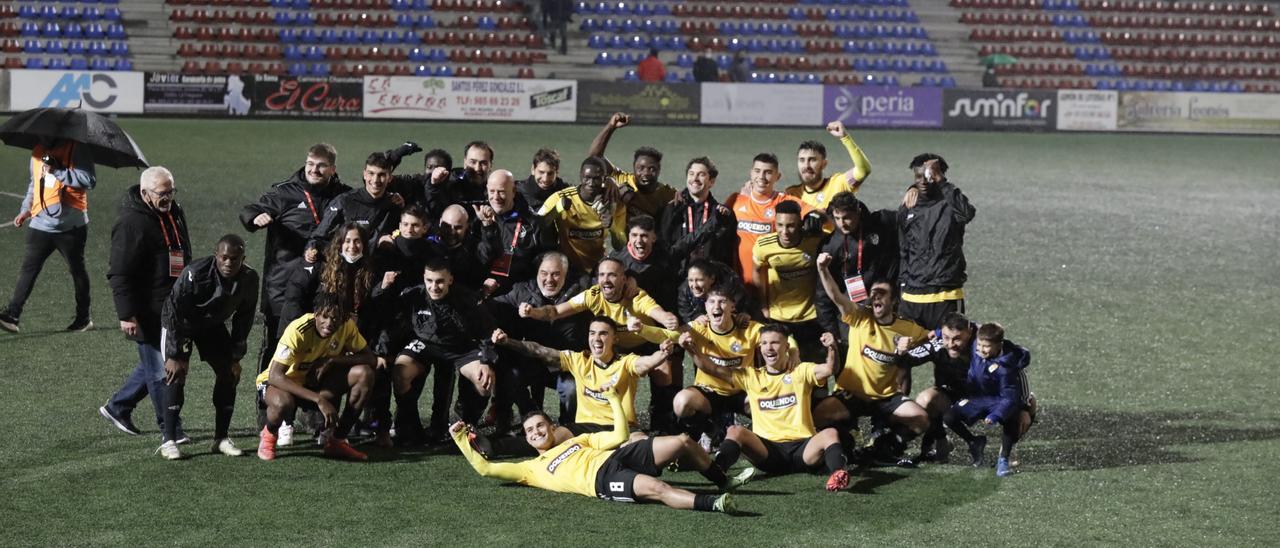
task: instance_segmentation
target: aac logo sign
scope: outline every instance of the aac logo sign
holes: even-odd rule
[[[16,111],[45,107],[78,108],[90,111],[121,113],[143,113],[144,83],[143,73],[126,71],[116,72],[38,70],[12,70],[10,74],[9,107]]]
[[[41,102],[39,107],[57,107],[70,108],[82,106],[86,106],[94,110],[106,110],[117,101],[118,86],[114,78],[107,74],[99,73],[65,73]]]

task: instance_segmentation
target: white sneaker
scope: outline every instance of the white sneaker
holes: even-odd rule
[[[331,436],[330,431],[326,429],[318,434],[315,439],[316,446],[321,447],[325,447],[328,443]]]
[[[156,451],[158,453],[164,458],[168,460],[177,460],[183,457],[178,445],[174,441],[170,440],[163,443]]]
[[[291,445],[293,441],[294,428],[292,424],[287,422],[280,425],[276,444],[277,447]]]
[[[228,456],[237,457],[243,455],[243,451],[236,447],[234,443],[229,438],[225,438],[217,441],[214,445],[213,450]]]

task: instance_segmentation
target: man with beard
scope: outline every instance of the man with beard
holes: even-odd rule
[[[240,215],[240,220],[246,231],[255,232],[266,226],[267,233],[262,272],[262,293],[259,304],[264,317],[262,343],[260,348],[257,372],[264,371],[269,364],[282,328],[280,315],[290,271],[283,266],[303,256],[308,240],[333,199],[352,188],[340,182],[336,167],[336,152],[332,145],[321,143],[309,147],[304,166],[287,179],[275,185],[255,203],[245,206]]]
[[[479,240],[476,255],[480,265],[488,265],[488,275],[484,282],[487,294],[500,295],[508,291],[514,282],[531,279],[535,269],[534,260],[541,254],[554,248],[557,241],[541,217],[534,215],[516,193],[514,176],[510,171],[501,169],[491,173],[487,185],[487,204],[474,207],[479,224]]]
[[[821,246],[821,252],[831,255],[833,259],[827,267],[841,290],[857,305],[864,303],[867,296],[866,281],[874,279],[887,280],[896,287],[899,255],[897,242],[896,213],[890,209],[872,212],[850,192],[841,192],[832,198],[827,210],[835,228]],[[817,284],[815,298],[818,320],[825,332],[831,333],[843,344],[846,339],[839,312],[827,297],[823,288]]]
[[[818,425],[840,425],[840,432],[847,432],[851,423],[861,416],[871,416],[876,423],[889,425],[889,431],[875,439],[875,457],[882,462],[892,461],[907,464],[898,460],[909,441],[928,429],[928,417],[925,411],[905,395],[902,387],[909,369],[901,367],[902,357],[910,347],[916,346],[927,339],[927,332],[914,323],[896,316],[894,287],[888,281],[872,280],[869,293],[869,310],[854,305],[845,293],[841,291],[827,267],[833,258],[824,252],[817,259],[819,277],[828,297],[841,312],[843,322],[849,325],[849,348],[843,368],[835,379],[840,392],[820,402],[813,412]]]
[[[139,361],[122,386],[98,412],[123,432],[133,435],[141,434],[130,417],[141,399],[151,396],[158,427],[164,428],[166,389],[161,323],[162,309],[183,269],[190,261],[191,247],[186,220],[181,206],[175,201],[176,187],[172,173],[164,167],[153,166],[140,173],[140,184],[129,188],[120,201],[117,220],[112,229],[107,278],[112,291],[120,329],[127,339],[136,343]],[[190,440],[179,428],[175,439],[163,439],[178,444]]]
[[[735,425],[731,425],[715,459],[721,469],[728,469],[743,453],[754,466],[769,474],[807,473],[824,469],[829,475],[824,488],[832,492],[844,490],[850,482],[843,445],[835,428],[815,429],[811,404],[814,390],[825,386],[837,365],[837,350],[831,337],[823,337],[827,359],[822,363],[800,362],[791,352],[785,327],[770,323],[758,332],[761,367],[724,368],[717,366],[701,353],[691,334],[682,335],[681,343],[691,354],[699,370],[745,391],[753,421],[750,429]]]
[[[327,245],[336,230],[347,222],[353,222],[364,228],[369,238],[364,249],[372,249],[382,237],[392,233],[397,226],[403,201],[399,196],[387,192],[392,170],[391,163],[383,152],[374,152],[366,159],[363,172],[364,189],[349,192],[334,200],[326,209],[320,223],[311,234],[303,259],[310,264],[316,262],[322,249]]]
[[[773,153],[761,153],[754,157],[749,181],[743,191],[731,194],[725,203],[736,215],[738,240],[737,253],[733,266],[748,288],[754,288],[756,272],[753,260],[753,251],[757,240],[762,236],[775,231],[776,206],[786,200],[801,204],[801,216],[807,216],[812,209],[795,198],[774,189],[781,175],[777,158]],[[756,294],[756,299],[763,299],[763,295]]]
[[[528,207],[532,211],[539,211],[547,199],[555,193],[570,186],[559,177],[560,167],[560,156],[556,150],[548,148],[541,148],[533,156],[530,176],[517,185],[517,190],[524,198]]]
[[[454,204],[445,208],[439,219],[435,234],[429,237],[435,244],[439,254],[447,260],[455,282],[475,291],[489,290],[484,284],[488,272],[477,256],[476,251],[477,243],[470,229],[471,223],[467,210],[463,205]]]
[[[707,157],[698,157],[689,162],[686,169],[686,188],[678,194],[675,201],[664,206],[658,218],[659,228],[659,239],[667,248],[674,262],[672,266],[676,275],[683,276],[692,260],[709,259],[732,265],[737,236],[735,232],[737,220],[732,210],[718,202],[711,193],[719,173],[714,163]]]
[[[962,192],[946,178],[948,164],[937,154],[925,153],[914,157],[910,165],[916,180],[898,209],[897,218],[902,269],[901,274],[902,302],[898,314],[928,329],[937,328],[946,314],[953,312],[964,313],[964,295],[963,286],[966,281],[966,263],[963,249],[966,226],[975,216],[976,210]]]
[[[824,173],[827,166],[827,154],[826,147],[818,141],[809,140],[801,143],[797,155],[797,166],[800,184],[790,186],[785,189],[786,194],[795,197],[816,210],[825,210],[835,196],[843,192],[856,193],[871,171],[871,166],[865,155],[847,132],[842,122],[836,121],[827,124],[826,131],[841,141],[854,165],[849,170],[825,177]]]
[[[568,256],[576,274],[589,274],[605,255],[606,234],[615,242],[625,241],[626,210],[619,202],[617,185],[608,176],[608,163],[602,158],[592,156],[583,161],[580,172],[580,183],[577,187],[567,188],[557,192],[545,202],[539,214],[553,222],[560,241],[560,250]]]
[[[392,297],[408,308],[414,336],[396,358],[393,371],[397,436],[411,442],[422,439],[422,427],[418,411],[421,382],[434,365],[440,378],[442,369],[454,370],[470,382],[470,387],[462,387],[459,399],[463,419],[474,424],[484,411],[484,402],[494,389],[496,377],[493,367],[497,357],[489,337],[495,329],[493,319],[485,308],[478,306],[479,296],[461,286],[454,287],[454,279],[447,261],[432,258],[423,269],[423,285],[409,289],[396,296],[379,294],[380,298]],[[436,402],[431,420],[431,427],[442,428],[447,421],[447,406],[442,410],[440,405],[448,406],[448,397],[442,402]]]
[[[609,162],[609,173],[620,186],[622,202],[632,211],[653,217],[657,217],[665,206],[675,198],[676,189],[658,181],[661,169],[662,154],[656,149],[647,146],[636,149],[633,156],[633,172],[625,172]],[[587,156],[604,157],[609,141],[615,131],[629,125],[631,118],[625,113],[619,112],[613,114],[592,142]]]
[[[471,141],[464,148],[464,166],[450,171],[437,168],[431,172],[430,184],[425,185],[425,205],[430,215],[439,217],[448,205],[462,205],[469,207],[486,203],[486,185],[495,157],[492,147],[483,141]]]
[[[193,261],[179,276],[164,306],[162,317],[162,349],[165,356],[166,398],[164,443],[159,452],[170,461],[182,456],[176,444],[179,416],[185,400],[185,382],[193,349],[198,349],[201,358],[211,366],[215,375],[212,401],[216,412],[212,450],[228,456],[239,456],[243,453],[228,437],[241,370],[240,362],[247,349],[247,340],[253,324],[258,290],[258,274],[244,264],[245,243],[238,235],[227,234],[218,241],[213,255]]]
[[[582,350],[586,335],[586,318],[578,314],[548,323],[519,316],[518,312],[521,302],[536,307],[565,303],[584,289],[578,283],[569,281],[569,261],[565,255],[557,251],[549,251],[541,256],[537,267],[536,278],[515,283],[510,291],[492,300],[492,308],[499,325],[505,332],[521,334],[521,338],[552,348]],[[555,387],[560,395],[560,422],[568,422],[572,418],[575,404],[572,377],[568,375],[547,375],[545,368],[517,361],[514,370],[516,377],[510,400],[523,410],[522,399],[527,399],[525,405],[539,407],[543,399],[543,386]]]
[[[678,328],[679,321],[675,314],[666,311],[642,289],[636,288],[624,265],[616,259],[604,258],[597,267],[597,284],[575,296],[567,302],[551,306],[534,307],[528,303],[521,304],[519,311],[521,317],[538,319],[549,322],[586,311],[596,316],[608,317],[618,325],[626,325],[630,317],[638,317],[674,330]],[[668,430],[674,427],[674,416],[671,409],[671,401],[681,382],[676,364],[664,363],[650,375],[651,394],[651,429]],[[648,352],[651,344],[635,333],[625,332],[617,336],[619,348],[624,351]]]

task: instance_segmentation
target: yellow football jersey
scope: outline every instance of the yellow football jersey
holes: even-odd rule
[[[651,192],[640,192],[635,174],[619,170],[614,172],[613,176],[619,185],[624,185],[635,191],[628,206],[634,210],[646,214],[656,219],[666,204],[672,201],[677,193],[676,189],[659,181]]]
[[[746,390],[752,416],[752,431],[760,437],[776,442],[796,441],[811,437],[816,434],[811,411],[812,391],[819,384],[815,375],[816,363],[801,362],[792,371],[783,373],[770,373],[765,367],[736,369],[733,373],[734,383]]]
[[[814,294],[817,282],[817,273],[815,261],[821,241],[817,236],[804,237],[796,247],[785,248],[780,245],[777,234],[773,233],[760,237],[753,250],[753,260],[757,268],[766,267],[768,273],[763,300],[767,304],[771,319],[786,322],[801,322],[816,319],[816,308],[814,302]]]
[[[797,198],[814,209],[825,211],[833,197],[841,192],[857,193],[857,187],[850,185],[843,170],[823,180],[820,186],[816,189],[811,191],[801,183],[787,187],[784,192],[788,195]]]
[[[323,358],[337,357],[348,353],[361,351],[367,347],[367,343],[356,326],[354,319],[347,319],[329,338],[321,338],[314,327],[314,313],[307,313],[290,323],[281,337],[272,360],[287,367],[285,375],[301,384],[315,362]],[[264,384],[269,380],[269,368],[260,373],[256,379],[256,384]]]
[[[621,398],[627,423],[633,427],[638,425],[634,406],[636,387],[635,361],[639,358],[632,354],[619,355],[615,353],[614,360],[603,368],[597,364],[588,351],[561,351],[559,361],[561,370],[571,373],[575,380],[577,405],[574,421],[578,423],[585,423],[601,425],[613,425],[612,410],[608,400],[603,394],[603,387],[612,383],[615,390]]]
[[[616,242],[625,242],[626,208],[619,206],[614,208],[610,226],[606,227],[595,210],[579,196],[578,187],[570,187],[556,192],[546,200],[538,214],[553,220],[557,230],[561,244],[561,251],[565,253],[576,268],[586,272],[594,270],[597,262],[605,256],[605,234],[610,234]]]
[[[493,475],[521,484],[557,492],[578,494],[596,498],[596,477],[600,469],[616,449],[599,449],[606,444],[605,439],[614,435],[611,431],[577,436],[562,443],[534,458],[516,463],[490,463],[487,467],[498,471]],[[458,442],[464,456],[474,465],[483,459],[466,442]]]
[[[844,368],[836,380],[839,388],[857,397],[874,400],[890,397],[898,392],[897,381],[899,367],[894,364],[897,337],[908,337],[913,347],[927,339],[927,331],[911,321],[899,318],[891,325],[880,325],[867,311],[857,308],[854,312],[843,317],[843,321],[849,325],[849,345]]]
[[[634,316],[649,324],[653,323],[647,314],[661,306],[642,289],[638,289],[635,297],[616,303],[610,302],[604,298],[603,293],[597,284],[571,298],[569,302],[572,313],[589,311],[594,315],[605,316],[614,321],[617,327],[616,348],[628,351],[646,343],[645,339],[634,333],[625,331],[629,318]]]
[[[762,324],[752,321],[745,327],[736,327],[727,333],[722,334],[715,331],[710,325],[693,322],[689,323],[689,330],[702,353],[716,366],[730,368],[754,368],[755,364],[754,360]],[[698,370],[695,376],[695,384],[707,387],[721,395],[734,395],[743,390],[739,387]]]

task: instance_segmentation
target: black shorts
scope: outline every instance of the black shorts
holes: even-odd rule
[[[805,447],[812,438],[783,442],[776,442],[762,438],[759,439],[766,449],[766,456],[763,462],[758,463],[757,467],[764,472],[775,475],[810,472],[816,468],[805,463],[803,457]]]
[[[911,321],[928,330],[940,329],[943,318],[951,312],[965,313],[965,299],[957,299],[931,303],[914,303],[900,300],[897,312],[898,316]]]
[[[161,353],[167,359],[190,360],[193,350],[198,350],[202,360],[210,364],[225,365],[233,362],[232,350],[234,345],[230,334],[224,326],[217,325],[199,329],[189,337],[182,337],[166,328],[162,328],[161,341]]]
[[[935,384],[934,388],[947,397],[951,403],[954,403],[965,397],[963,390],[959,387],[954,385],[946,384],[939,385]]]
[[[427,343],[415,338],[410,341],[398,355],[406,356],[424,365],[430,366],[434,365],[439,367],[450,366],[455,369],[459,369],[472,362],[483,361],[479,349],[462,347],[445,347]]]
[[[625,445],[615,450],[598,471],[596,481],[596,491],[599,498],[619,502],[636,502],[634,490],[635,476],[644,475],[659,477],[662,471],[656,464],[653,455],[652,443],[654,438],[646,439]]]
[[[742,392],[732,395],[723,395],[706,386],[698,385],[694,385],[693,388],[699,391],[709,402],[712,416],[716,416],[729,413],[738,414],[744,414],[746,398],[746,393]]]
[[[913,400],[902,394],[895,394],[887,398],[876,400],[868,400],[856,397],[846,392],[841,392],[836,394],[849,412],[851,418],[866,416],[887,421],[898,407]]]
[[[613,426],[590,423],[571,423],[562,425],[567,429],[575,436],[587,434],[611,431],[613,430]]]

